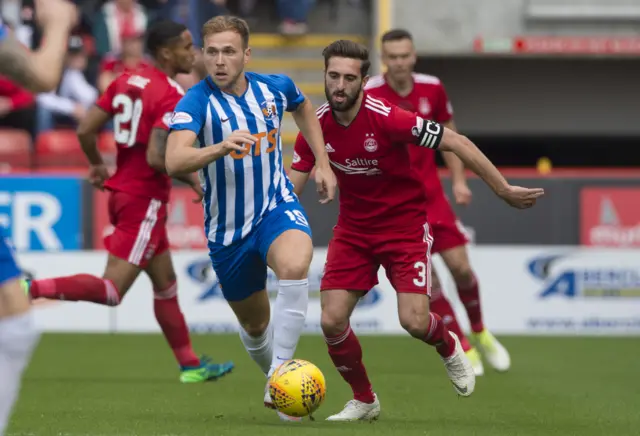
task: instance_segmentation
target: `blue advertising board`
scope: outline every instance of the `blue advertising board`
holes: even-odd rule
[[[10,238],[17,251],[52,251],[81,249],[82,245],[81,209],[82,201],[82,178],[63,176],[58,177],[29,175],[27,176],[0,176],[0,225],[5,227]]]

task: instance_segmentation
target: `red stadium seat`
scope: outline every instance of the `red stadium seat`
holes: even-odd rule
[[[86,166],[88,163],[82,151],[78,140],[75,131],[70,129],[65,129],[61,130],[54,130],[42,133],[37,137],[36,144],[36,165],[38,168],[55,166],[59,167],[80,166]]]
[[[31,137],[26,131],[17,129],[4,128],[0,130],[0,171],[9,171],[13,169],[25,169],[30,168],[32,164]]]

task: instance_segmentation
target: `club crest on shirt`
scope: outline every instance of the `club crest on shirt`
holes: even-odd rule
[[[426,115],[430,113],[431,112],[431,108],[429,102],[430,101],[426,98],[424,97],[419,99],[419,111],[422,115]]]
[[[277,116],[277,110],[275,102],[272,100],[266,100],[260,104],[261,109],[263,116],[264,114],[265,119],[271,120],[276,118]]]
[[[365,136],[364,147],[366,151],[371,152],[375,152],[378,148],[378,144],[375,138],[373,133],[366,133]]]

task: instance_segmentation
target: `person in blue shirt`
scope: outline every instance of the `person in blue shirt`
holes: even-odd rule
[[[170,176],[198,171],[204,192],[204,225],[213,266],[220,282],[223,294],[239,320],[241,340],[250,355],[268,378],[282,362],[292,359],[305,322],[309,288],[307,276],[313,253],[311,233],[306,215],[295,194],[284,168],[280,132],[284,111],[291,112],[296,123],[311,147],[319,163],[316,167],[315,178],[322,203],[330,202],[335,196],[336,180],[330,166],[320,125],[311,103],[300,91],[288,76],[244,72],[251,56],[248,25],[240,18],[229,16],[217,16],[203,26],[203,60],[209,76],[190,89],[178,104],[172,117],[166,152],[166,168]],[[279,280],[279,288],[271,318],[269,300],[266,290],[267,266],[273,270]],[[274,409],[269,392],[265,388],[264,405]],[[280,414],[282,419],[294,419]]]
[[[39,336],[32,319],[29,299],[19,281],[21,274],[9,242],[6,230],[0,225],[0,435],[3,435],[8,423],[9,416],[19,391],[22,374],[38,341]],[[0,74],[34,92],[46,92],[54,90],[57,86],[61,75],[70,31],[77,19],[77,11],[75,6],[66,0],[37,0],[35,3],[38,22],[43,29],[43,46],[36,52],[27,51],[0,20]]]

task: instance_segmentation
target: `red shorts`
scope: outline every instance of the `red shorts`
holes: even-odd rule
[[[436,198],[432,197],[429,202],[427,210],[428,220],[434,240],[431,253],[436,254],[459,246],[463,246],[469,243],[469,240],[465,233],[463,226],[457,218],[446,197],[442,194]]]
[[[166,230],[167,212],[167,205],[159,200],[141,197],[118,191],[110,191],[108,206],[110,223],[114,226],[114,232],[104,238],[105,246],[110,253],[134,265],[144,268],[153,257],[166,251],[169,247],[169,243]]]
[[[333,237],[329,244],[324,272],[321,283],[321,290],[330,290],[341,289],[357,291],[368,291],[378,284],[378,271],[381,265],[385,268],[388,279],[396,291],[402,293],[416,293],[430,295],[431,285],[431,249],[433,242],[429,227],[426,223],[413,230],[400,233],[368,234],[356,232],[335,226]]]

